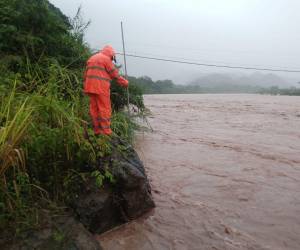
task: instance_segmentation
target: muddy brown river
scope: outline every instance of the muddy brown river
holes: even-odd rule
[[[132,250],[169,249],[188,250],[210,249],[217,250],[245,249],[300,250],[300,97],[249,95],[150,95],[145,97],[146,106],[151,110],[152,114],[148,119],[155,132],[139,133],[135,146],[145,165],[152,188],[153,194],[157,207],[144,217],[99,236],[101,243],[105,250]]]

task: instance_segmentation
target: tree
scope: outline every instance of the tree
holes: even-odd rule
[[[78,39],[78,31],[82,34],[82,29],[72,32],[73,27],[68,18],[58,9],[46,0],[0,0],[0,54],[2,58],[14,58],[18,60],[8,60],[10,70],[17,71],[20,69],[20,58],[22,62],[28,60],[32,63],[38,62],[41,58],[54,58],[62,65],[67,65],[71,61],[82,62],[86,59],[78,60],[87,49],[82,42],[82,39]],[[76,19],[79,20],[80,9]]]

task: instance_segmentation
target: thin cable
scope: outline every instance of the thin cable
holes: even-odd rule
[[[144,56],[131,54],[126,54],[126,56],[131,57],[145,59],[160,61],[170,62],[177,63],[192,65],[203,66],[210,67],[225,68],[236,69],[253,70],[266,71],[279,72],[296,73],[300,73],[300,70],[279,69],[271,68],[262,68],[254,67],[234,66],[224,65],[210,64],[200,63],[187,61],[173,60],[169,59],[165,59],[161,58]],[[124,53],[115,53],[119,55],[124,55]]]
[[[166,59],[177,60],[189,61],[193,60],[193,59],[182,57],[173,56],[163,55],[154,54],[150,53],[146,53],[134,51],[128,51],[125,53],[134,54],[138,54],[141,56],[161,57],[162,57]],[[202,60],[202,63],[204,63],[211,64],[209,63],[216,64],[230,64],[232,63],[216,60],[208,60],[204,59],[206,60]],[[265,66],[259,65],[252,64],[253,65],[247,65],[243,67],[255,67],[264,68]],[[277,67],[275,66],[266,66],[266,67]]]

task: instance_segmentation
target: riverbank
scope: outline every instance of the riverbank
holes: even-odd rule
[[[148,119],[155,132],[140,134],[137,139],[136,148],[144,163],[149,177],[157,207],[146,217],[99,236],[104,249],[143,249],[259,249],[281,249],[296,250],[299,246],[300,223],[299,219],[300,207],[299,187],[300,175],[300,131],[300,97],[251,95],[147,95],[144,102],[153,114]]]
[[[0,18],[3,24],[0,33],[5,38],[1,43],[0,76],[0,248],[5,249],[10,246],[25,249],[66,249],[100,249],[99,244],[91,238],[92,233],[100,233],[136,217],[154,206],[150,192],[150,188],[141,163],[131,146],[131,141],[137,125],[124,109],[129,100],[135,109],[135,116],[142,116],[144,108],[141,90],[135,84],[129,83],[129,97],[126,90],[117,84],[114,79],[110,84],[110,96],[112,111],[108,118],[113,132],[112,136],[101,135],[95,136],[89,111],[89,98],[82,92],[87,59],[92,55],[92,51],[84,39],[84,33],[90,22],[85,22],[79,7],[74,18],[67,17],[49,1],[1,1],[0,6],[4,11]],[[94,244],[87,246],[81,243],[89,241]],[[79,235],[86,236],[85,239],[76,237]]]
[[[54,249],[61,250],[75,249],[80,250],[101,250],[101,244],[94,239],[93,234],[99,234],[137,218],[151,210],[155,205],[152,198],[150,186],[143,165],[135,151],[129,143],[120,139],[112,138],[112,143],[111,154],[108,161],[99,163],[99,165],[92,167],[84,173],[77,173],[82,175],[84,179],[79,183],[73,182],[73,189],[72,198],[66,206],[54,209],[45,207],[38,210],[38,223],[14,236],[9,232],[2,232],[0,239],[0,245],[2,249],[25,249],[50,250]],[[102,177],[108,174],[109,181]]]

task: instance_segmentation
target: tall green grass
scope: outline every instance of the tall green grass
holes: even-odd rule
[[[20,193],[15,181],[19,172],[26,172],[25,156],[23,148],[21,146],[24,141],[29,126],[32,119],[33,108],[31,106],[28,102],[28,98],[16,101],[15,87],[11,92],[9,96],[1,96],[0,115],[1,113],[0,122],[0,164],[1,192],[5,197],[6,195],[5,204],[11,211],[13,208],[13,200],[9,198],[8,187],[9,182],[12,182],[16,196],[19,197]],[[11,176],[7,176],[9,172],[13,172]],[[13,178],[9,180],[6,178]]]

